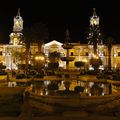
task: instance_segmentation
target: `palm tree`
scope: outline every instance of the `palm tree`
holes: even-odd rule
[[[112,37],[108,37],[107,41],[108,53],[108,69],[111,70],[111,51],[112,47],[113,39]]]
[[[100,31],[99,26],[94,26],[96,27],[91,28],[93,27],[90,28],[89,33],[87,39],[89,40],[88,44],[93,45],[94,54],[97,55],[97,45],[100,44],[98,45],[102,44],[102,38],[101,40],[102,37]]]
[[[89,40],[88,44],[93,45],[93,47],[94,55],[98,57],[97,59],[93,56],[90,60],[91,65],[93,66],[95,71],[98,70],[99,66],[102,65],[102,62],[99,56],[98,55],[97,51],[98,47],[98,45],[102,45],[102,36],[100,32],[99,26],[98,25],[94,26],[96,25],[92,26],[91,25],[90,30],[88,36],[87,40],[88,39]]]
[[[34,42],[36,42],[38,45],[38,52],[41,52],[41,45],[43,44],[44,40],[46,40],[48,37],[48,29],[45,24],[44,24],[40,22],[41,23],[37,23],[33,24],[33,26],[31,28],[32,33],[33,37],[32,35]]]
[[[25,50],[26,54],[27,57],[25,58],[28,58],[30,52],[30,48],[31,38],[31,32],[30,28],[25,28],[23,32],[24,34],[24,40],[26,52]],[[26,63],[28,61],[27,59]]]
[[[26,27],[25,29],[24,27],[23,34],[24,32],[24,37],[23,41],[25,44],[25,61],[26,65],[26,69],[27,71],[28,67],[30,56],[30,48],[31,38],[32,34],[31,33],[31,29]]]

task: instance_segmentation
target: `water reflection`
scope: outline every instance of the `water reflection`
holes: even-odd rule
[[[101,96],[109,94],[109,85],[106,83],[102,83],[88,82],[73,80],[71,82],[68,89],[66,89],[66,86],[65,81],[61,80],[62,81],[51,81],[45,80],[47,81],[37,81],[35,82],[31,85],[32,91],[33,92],[38,95],[60,95],[57,93],[63,92],[70,93],[74,94],[74,93],[81,96]]]

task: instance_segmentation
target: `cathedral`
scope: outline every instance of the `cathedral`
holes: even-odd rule
[[[104,69],[109,67],[109,65],[112,69],[116,69],[120,68],[120,45],[118,44],[113,44],[109,43],[108,45],[103,44],[102,36],[100,30],[99,23],[100,25],[100,19],[98,15],[97,16],[96,11],[97,10],[93,9],[93,14],[90,18],[89,32],[87,37],[86,38],[88,42],[88,44],[81,44],[80,42],[76,43],[69,43],[73,46],[70,50],[69,48],[69,55],[70,57],[74,57],[74,60],[69,62],[69,69],[76,69],[75,64],[76,61],[80,61],[85,62],[87,68],[90,70],[94,69],[91,65],[90,61],[93,57],[95,58],[99,57],[102,61],[102,65],[99,66],[99,69],[105,70]],[[0,44],[0,64],[1,64],[5,65],[7,69],[17,69],[17,65],[20,63],[20,59],[17,56],[17,52],[21,52],[21,53],[25,52],[25,46],[22,42],[23,34],[23,18],[22,18],[20,13],[20,9],[18,9],[18,12],[16,16],[14,17],[13,22],[13,30],[11,34],[9,35],[10,39],[9,44]],[[43,45],[42,46],[42,52],[44,52],[47,58],[50,52],[57,52],[61,53],[61,55],[65,56],[68,54],[66,49],[63,48],[63,44],[65,43],[62,43],[56,40],[52,40],[51,42],[46,43]],[[37,45],[31,45],[31,53],[34,54],[37,52]],[[61,60],[59,60],[59,67],[61,67],[65,68],[66,66],[66,62]],[[25,63],[24,59],[21,63]],[[31,62],[29,59],[29,64],[31,64]],[[47,61],[48,63],[48,58]]]

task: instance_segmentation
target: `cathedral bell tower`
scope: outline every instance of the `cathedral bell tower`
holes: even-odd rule
[[[22,40],[21,42],[23,35],[22,33],[23,29],[23,20],[20,14],[20,9],[18,9],[18,13],[17,14],[14,18],[13,32],[10,34],[10,44],[13,45],[18,45],[22,43]]]
[[[99,18],[96,13],[95,8],[93,8],[93,15],[90,19],[90,25],[93,26],[99,26]]]

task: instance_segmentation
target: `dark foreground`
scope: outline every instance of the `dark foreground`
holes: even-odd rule
[[[86,109],[82,110],[76,110],[78,111],[73,110],[69,110],[61,112],[62,113],[56,112],[51,112],[45,111],[42,109],[38,109],[34,107],[35,105],[31,105],[31,101],[30,100],[23,97],[22,97],[24,90],[24,88],[18,88],[20,87],[12,88],[7,88],[1,87],[0,90],[0,120],[69,120],[67,119],[72,120],[74,119],[77,120],[83,119],[81,120],[91,120],[95,119],[100,120],[118,120],[120,117],[120,99],[119,97],[109,103],[106,103],[102,106],[94,106],[94,108],[93,110],[93,106],[87,106],[87,112]],[[98,112],[95,111],[97,110]],[[33,101],[32,103],[33,104]],[[107,107],[104,107],[105,106]]]
[[[57,115],[52,116],[48,116],[34,117],[22,117],[24,118],[16,117],[0,117],[0,120],[75,120],[73,119],[77,120],[81,120],[79,119],[84,120],[95,120],[93,119],[100,120],[119,120],[120,118],[120,117],[114,117],[106,116],[92,115],[85,116],[78,114],[80,115],[76,115],[72,114],[73,115],[68,115],[64,116],[66,115],[61,116]]]

